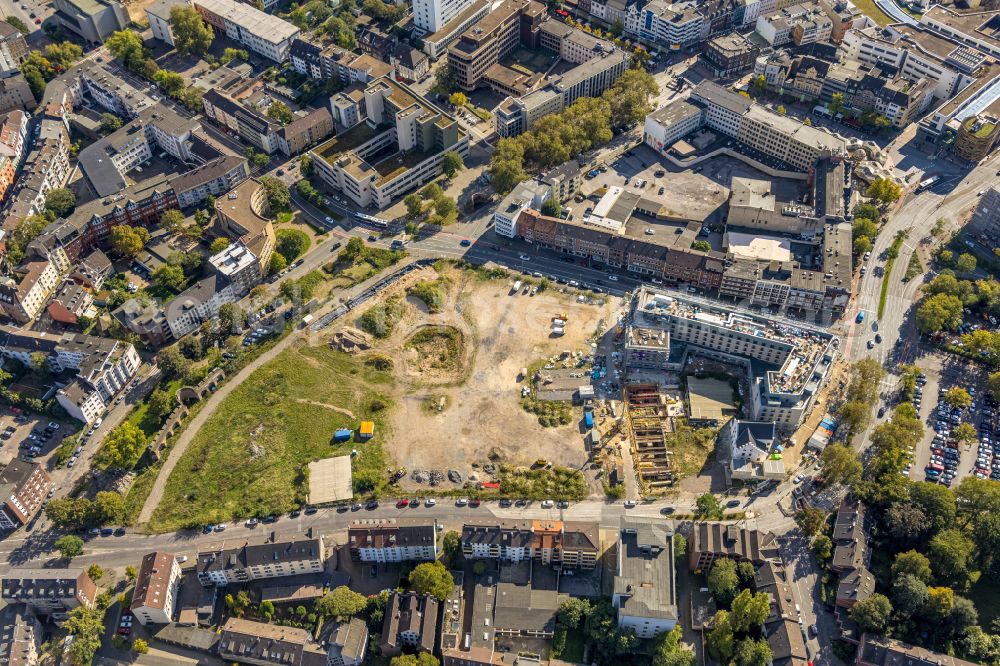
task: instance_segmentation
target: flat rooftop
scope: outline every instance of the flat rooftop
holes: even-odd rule
[[[380,134],[378,130],[373,129],[365,123],[360,123],[346,132],[335,136],[312,151],[328,162],[333,163],[339,155],[353,150]]]

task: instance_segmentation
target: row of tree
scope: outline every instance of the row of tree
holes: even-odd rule
[[[622,74],[608,90],[598,98],[582,97],[560,112],[547,115],[538,120],[532,128],[519,136],[500,140],[490,161],[489,170],[493,187],[498,193],[505,194],[528,177],[529,171],[542,170],[567,161],[571,158],[610,141],[613,135],[613,128],[629,125],[643,119],[652,110],[651,101],[658,93],[659,89],[653,77],[643,69],[631,68]]]

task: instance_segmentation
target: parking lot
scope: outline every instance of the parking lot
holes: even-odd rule
[[[930,355],[917,362],[924,371],[925,378],[918,387],[914,403],[926,427],[923,439],[913,452],[913,463],[909,470],[911,480],[939,481],[949,486],[959,483],[965,476],[976,475],[985,478],[993,474],[995,479],[1000,479],[1000,471],[994,472],[993,455],[1000,456],[1000,445],[994,450],[997,432],[997,407],[990,398],[975,389],[983,384],[980,370],[970,366],[960,359]],[[973,398],[973,402],[968,409],[953,409],[944,404],[944,393],[954,387],[964,388]],[[962,423],[969,423],[975,428],[978,440],[967,443],[957,443],[953,436],[955,429]]]
[[[54,467],[55,463],[53,454],[65,438],[75,432],[75,427],[54,421],[42,415],[27,416],[24,412],[11,413],[9,408],[0,418],[0,463],[7,464],[17,457],[41,463],[49,472]]]

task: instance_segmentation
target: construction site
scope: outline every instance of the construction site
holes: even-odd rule
[[[667,435],[673,431],[673,423],[658,384],[626,384],[623,391],[625,406],[625,417],[637,476],[641,483],[651,489],[662,488],[672,485],[676,478],[673,463],[673,452],[667,449]]]

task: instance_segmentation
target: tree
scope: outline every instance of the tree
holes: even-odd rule
[[[457,172],[464,168],[464,163],[461,155],[454,151],[447,151],[442,155],[441,168],[447,178],[453,178]]]
[[[559,217],[562,211],[562,207],[557,199],[549,198],[543,202],[540,208],[540,212],[544,215],[552,217]]]
[[[127,565],[125,571],[125,577],[128,582],[134,582],[137,577],[137,572],[136,568],[132,565]]]
[[[128,29],[116,32],[105,40],[105,46],[110,54],[115,58],[123,62],[129,69],[136,70],[143,65],[145,58],[145,52],[140,34]]]
[[[116,115],[109,113],[102,113],[100,119],[100,125],[101,129],[104,134],[110,134],[121,128],[123,124],[121,119]]]
[[[25,36],[26,36],[30,33],[30,29],[26,23],[18,17],[14,16],[9,16],[4,19],[6,22],[14,27]]]
[[[958,258],[955,265],[955,269],[958,274],[968,275],[976,271],[977,261],[975,256],[969,253],[961,253]]]
[[[164,418],[172,411],[176,404],[168,392],[158,387],[152,392],[147,400],[148,411],[154,416],[160,419]]]
[[[714,561],[707,577],[707,585],[710,592],[720,605],[728,605],[736,595],[738,590],[739,580],[737,575],[735,562],[728,558],[722,558]]]
[[[957,584],[964,584],[968,577],[974,546],[973,542],[960,530],[952,528],[943,530],[934,536],[928,544],[927,556],[938,579]]]
[[[96,563],[89,565],[87,571],[88,577],[95,583],[100,580],[103,576],[104,572],[100,565]]]
[[[442,96],[447,96],[457,89],[457,76],[453,69],[447,63],[443,66],[438,68],[435,74],[434,83],[430,91]]]
[[[149,650],[148,643],[144,640],[140,638],[136,638],[132,644],[132,651],[137,654],[147,654]]]
[[[827,536],[821,534],[814,539],[812,546],[813,552],[819,562],[823,563],[831,558],[833,550],[833,545],[831,539]]]
[[[411,193],[404,198],[404,202],[407,211],[406,218],[411,221],[417,220],[423,211],[423,201],[420,196],[414,193]]]
[[[702,240],[697,240],[692,245],[692,249],[697,250],[703,252],[707,252],[711,251],[712,247],[708,241]]]
[[[184,273],[181,267],[168,264],[164,264],[155,269],[152,274],[152,281],[161,288],[175,292],[180,292],[184,286],[185,278]]]
[[[895,579],[892,590],[892,602],[896,611],[902,615],[908,617],[917,613],[925,606],[928,600],[928,589],[926,584],[918,578],[910,574],[903,574]]]
[[[923,299],[916,313],[916,323],[921,333],[928,334],[939,332],[946,329],[954,330],[962,323],[962,316],[963,304],[957,297],[943,294],[938,294]]]
[[[851,446],[840,444],[833,444],[826,447],[821,454],[821,467],[822,475],[826,483],[839,484],[852,486],[860,480],[862,471],[862,466],[857,453]],[[870,405],[864,405],[865,409],[870,411]]]
[[[390,666],[439,666],[439,660],[428,652],[421,652],[416,655],[409,654],[405,654],[393,657],[390,661]]]
[[[770,598],[767,593],[753,593],[748,589],[744,589],[732,600],[730,618],[734,632],[739,633],[744,633],[760,628],[770,613]]]
[[[48,192],[45,197],[45,206],[46,210],[56,217],[62,217],[74,209],[76,202],[76,198],[73,192],[67,188],[56,188]]]
[[[894,579],[897,579],[905,575],[910,575],[925,583],[930,582],[932,575],[930,563],[927,557],[915,550],[911,550],[897,554],[891,567],[891,572]]]
[[[965,477],[955,491],[958,507],[960,507],[963,520],[962,527],[977,521],[982,517],[991,514],[1000,514],[1000,483],[987,479],[980,479],[972,476]]]
[[[795,520],[800,529],[808,536],[814,536],[820,533],[825,525],[828,514],[821,509],[809,506],[805,506],[795,514]]]
[[[901,194],[901,189],[900,185],[888,177],[882,177],[872,181],[866,192],[867,196],[876,200],[883,205],[888,205],[898,200]]]
[[[969,444],[977,440],[977,433],[975,427],[966,422],[961,422],[952,432],[952,436],[958,445]]]
[[[681,643],[683,634],[681,625],[678,623],[672,631],[662,633],[654,640],[650,650],[652,661],[652,666],[693,666],[695,659],[694,652]]]
[[[190,364],[176,348],[167,348],[160,351],[157,356],[157,366],[164,374],[168,379],[184,377],[189,370]]]
[[[223,335],[231,335],[238,334],[247,322],[247,315],[241,307],[235,303],[226,303],[220,307],[218,315],[219,329]]]
[[[718,610],[712,621],[712,629],[706,634],[706,643],[710,654],[717,662],[728,663],[733,654],[735,640],[729,612],[724,610]]]
[[[755,640],[751,638],[747,638],[740,641],[736,644],[735,653],[735,660],[736,666],[769,666],[772,662],[773,654],[769,644],[766,638]]]
[[[287,125],[294,120],[294,115],[289,107],[281,101],[275,100],[268,107],[267,112],[267,116],[272,119],[283,125]]]
[[[268,271],[269,275],[274,275],[284,270],[287,266],[287,261],[279,252],[273,252],[270,259]]]
[[[112,227],[109,238],[112,250],[119,255],[124,257],[131,258],[137,255],[142,249],[149,239],[149,233],[143,227],[133,227],[126,225],[118,225]]]
[[[103,623],[104,609],[92,608],[82,605],[71,610],[68,617],[63,626],[69,634],[73,635],[74,639],[67,649],[67,656],[72,666],[89,666],[92,662],[94,656],[100,647],[104,629]]]
[[[410,573],[409,580],[411,588],[419,594],[429,594],[435,597],[440,601],[444,601],[451,592],[454,586],[454,580],[452,574],[438,561],[421,563]]]
[[[231,243],[229,239],[223,236],[219,236],[213,240],[210,246],[210,251],[213,255],[221,252],[230,246]]]
[[[851,619],[859,625],[862,630],[878,633],[884,632],[887,627],[893,611],[890,599],[879,593],[875,593],[871,597],[857,602],[848,612]]]
[[[310,241],[308,236],[302,231],[295,229],[282,229],[277,232],[276,250],[282,254],[288,261],[294,261],[308,249]]]
[[[176,209],[173,209],[166,211],[161,215],[159,223],[161,228],[171,233],[178,231],[183,225],[185,221],[185,217],[181,211]]]
[[[963,410],[970,406],[972,399],[970,395],[965,389],[956,386],[947,390],[944,395],[944,401],[949,407],[956,408]]]
[[[124,516],[125,510],[125,503],[124,498],[120,493],[112,491],[99,491],[94,498],[93,507],[94,516],[95,520],[103,524],[117,522]]]
[[[976,607],[972,601],[966,597],[956,596],[954,600],[954,604],[946,622],[947,628],[953,636],[961,635],[969,628],[977,624],[979,619]]]
[[[175,47],[179,53],[187,55],[203,55],[207,53],[212,44],[214,36],[212,29],[206,24],[199,13],[192,7],[185,5],[178,5],[171,8],[169,21],[174,39]]]
[[[65,535],[57,540],[53,545],[54,549],[58,551],[64,558],[71,559],[82,554],[84,543],[80,538],[74,535]]]
[[[928,599],[922,613],[927,619],[937,623],[944,622],[950,615],[954,607],[955,595],[954,590],[949,587],[928,587]]]
[[[591,604],[585,599],[574,597],[569,597],[562,602],[557,611],[557,624],[570,629],[574,629],[580,626],[583,621],[591,611]]]
[[[779,104],[776,109],[777,113],[781,115],[785,115],[787,114],[787,110],[784,106]]]
[[[161,69],[156,71],[152,78],[153,82],[165,93],[170,96],[177,96],[185,88],[185,82],[183,76],[170,70]]]
[[[852,236],[856,239],[863,236],[870,238],[874,238],[877,234],[877,225],[875,221],[871,219],[863,217],[858,217],[853,221],[852,228]]]
[[[862,255],[873,250],[873,244],[870,237],[866,236],[859,236],[854,239],[853,246],[855,254]]]
[[[147,445],[147,439],[145,433],[135,425],[127,421],[121,424],[111,431],[105,439],[104,444],[98,456],[98,462],[105,468],[131,469],[138,460]]]
[[[264,188],[270,212],[273,215],[280,211],[287,209],[290,202],[290,194],[287,185],[283,182],[274,177],[266,176],[260,179]]]
[[[459,91],[451,94],[449,98],[449,102],[456,107],[464,107],[467,102],[467,98],[465,94]]]
[[[921,508],[929,523],[929,530],[935,533],[953,524],[956,516],[956,505],[954,495],[948,487],[936,483],[918,482],[910,485],[910,501]]]
[[[711,493],[705,493],[697,498],[695,515],[696,519],[709,520],[721,520],[723,516],[723,511],[718,499]]]

